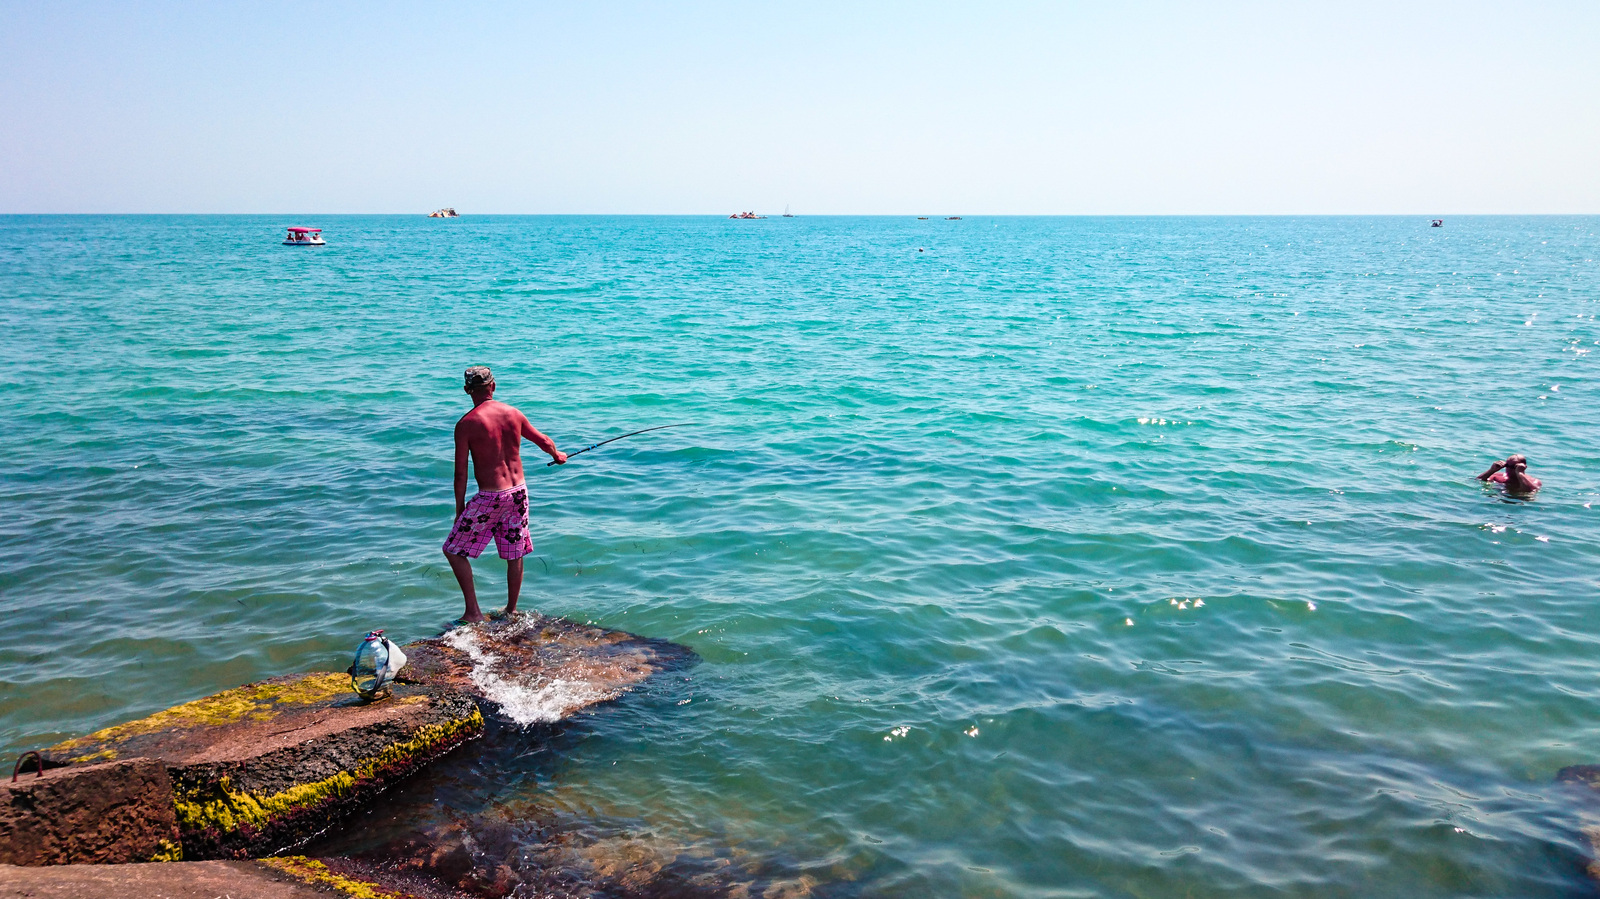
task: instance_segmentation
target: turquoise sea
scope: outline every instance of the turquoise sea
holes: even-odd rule
[[[1563,765],[1600,763],[1600,346],[1599,217],[1313,218],[845,218],[280,216],[0,218],[0,749],[14,753],[273,674],[342,666],[370,627],[406,640],[436,634],[462,607],[439,548],[451,521],[451,425],[470,406],[458,384],[466,364],[492,365],[504,398],[567,449],[642,427],[695,423],[614,443],[561,468],[529,467],[537,558],[529,563],[524,606],[688,645],[702,661],[560,728],[501,721],[484,741],[396,791],[326,848],[353,852],[416,832],[470,834],[472,851],[509,858],[557,832],[575,852],[664,873],[639,891],[817,897],[1557,897],[1587,895],[1585,823],[1600,823],[1600,808],[1552,781]],[[1471,477],[1512,451],[1547,485],[1532,502],[1509,500]],[[486,606],[502,595],[503,567],[490,551],[476,566]],[[326,249],[281,247],[285,225],[324,227]]]

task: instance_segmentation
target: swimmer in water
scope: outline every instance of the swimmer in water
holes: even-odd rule
[[[1478,480],[1500,484],[1506,493],[1517,495],[1530,495],[1542,487],[1541,481],[1526,474],[1527,463],[1526,458],[1520,454],[1509,455],[1505,460],[1492,463],[1488,470],[1477,476]]]

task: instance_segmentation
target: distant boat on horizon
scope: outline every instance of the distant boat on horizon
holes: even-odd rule
[[[945,218],[948,221],[957,221],[962,220],[962,216],[950,216]]]
[[[784,212],[781,217],[790,218],[794,217],[790,212],[789,204],[786,204]]]
[[[1443,219],[1432,219],[1431,227],[1439,228],[1443,226]]]
[[[289,227],[283,244],[293,246],[325,246],[325,242],[321,236],[321,228]]]
[[[452,207],[445,207],[430,213],[427,217],[434,218],[450,218],[459,217],[458,213]]]
[[[729,216],[730,219],[738,219],[747,220],[764,219],[768,216],[758,215],[752,211],[745,212],[737,213]]]

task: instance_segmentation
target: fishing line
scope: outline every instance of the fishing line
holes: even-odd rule
[[[573,457],[609,443],[628,437],[656,430],[687,425],[694,423],[678,423],[643,429],[614,437],[585,447],[576,451],[566,454],[569,460]],[[547,463],[547,467],[558,464],[553,460]]]

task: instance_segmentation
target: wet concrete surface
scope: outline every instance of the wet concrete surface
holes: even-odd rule
[[[507,717],[521,724],[551,723],[598,704],[615,699],[659,673],[682,668],[698,660],[691,650],[678,644],[533,613],[521,613],[510,619],[457,628],[438,637],[404,645],[410,663],[400,673],[399,681],[473,693],[490,701]]]
[[[176,899],[312,899],[328,899],[329,893],[292,876],[252,862],[204,861],[146,864],[82,865],[23,868],[0,866],[0,899]]]

